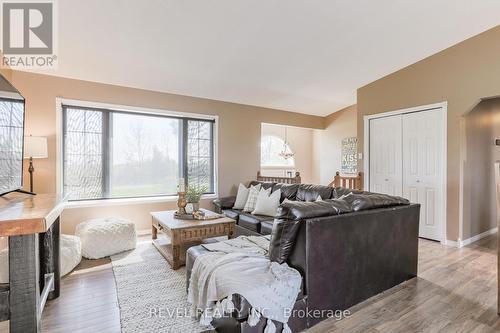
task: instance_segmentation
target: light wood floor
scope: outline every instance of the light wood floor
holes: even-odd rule
[[[111,264],[109,259],[89,260],[84,259],[71,274],[63,278],[61,284],[61,296],[57,299],[47,303],[42,316],[42,331],[49,333],[64,333],[68,332],[77,333],[121,333],[120,322],[120,317],[117,299],[115,282]]]
[[[434,242],[421,240],[419,247],[419,277],[372,298],[350,309],[351,316],[340,321],[329,319],[310,329],[307,333],[332,332],[466,332],[500,332],[500,320],[496,313],[496,235],[482,240],[462,249],[446,247]],[[115,284],[109,260],[92,261],[84,260],[73,273],[63,279],[61,297],[54,301],[48,303],[43,314],[43,331],[48,333],[57,332],[97,332],[112,333],[120,331],[119,311],[117,305]]]
[[[307,333],[337,332],[362,333],[391,332],[462,332],[467,333],[478,332],[500,332],[500,320],[496,312],[496,299],[497,295],[496,274],[497,261],[496,254],[497,243],[495,235],[483,239],[467,247],[460,249],[445,247],[432,241],[421,240],[419,246],[419,256],[418,277],[368,300],[350,309],[351,316],[339,321],[328,319],[308,330]]]

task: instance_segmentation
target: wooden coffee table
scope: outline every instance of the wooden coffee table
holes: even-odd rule
[[[174,270],[178,269],[185,264],[186,250],[191,246],[200,244],[203,239],[221,236],[227,236],[232,239],[234,232],[235,220],[227,217],[222,217],[209,220],[182,220],[174,218],[174,210],[168,211],[151,212],[152,218],[152,235],[153,243],[158,250],[166,259]],[[169,236],[171,241],[170,243],[165,239],[161,239],[157,238],[158,232],[162,232]],[[215,214],[220,215],[204,209],[206,215]]]

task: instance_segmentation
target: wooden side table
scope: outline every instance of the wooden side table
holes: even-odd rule
[[[216,219],[206,220],[182,220],[174,218],[174,211],[169,211],[151,212],[152,218],[152,235],[153,243],[158,250],[165,258],[174,270],[178,269],[185,264],[186,250],[191,246],[200,244],[203,239],[221,236],[227,236],[232,239],[234,232],[235,220],[227,217],[221,217]],[[171,243],[163,239],[157,239],[158,232],[162,232],[170,237]],[[207,210],[204,210],[206,215],[217,214]]]
[[[9,236],[9,285],[0,287],[0,321],[10,319],[10,333],[34,333],[41,332],[41,315],[46,301],[57,298],[60,292],[60,264],[59,260],[60,250],[59,242],[60,232],[60,221],[59,217],[64,208],[64,199],[54,194],[39,194],[35,196],[15,193],[10,193],[0,198],[0,236]]]

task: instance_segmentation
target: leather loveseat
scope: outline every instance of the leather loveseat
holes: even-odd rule
[[[282,199],[287,198],[292,201],[283,203],[276,218],[272,220],[271,243],[269,251],[270,260],[286,263],[300,272],[304,279],[288,324],[293,333],[308,328],[323,320],[417,275],[419,214],[420,205],[410,203],[404,199],[380,194],[314,185],[291,185],[266,183],[262,186],[277,186],[282,189]],[[257,326],[251,327],[246,323],[250,306],[244,298],[236,295],[236,310],[232,316],[214,320],[212,323],[218,332],[242,332],[260,333],[264,331],[265,320],[263,317]],[[253,220],[251,229],[246,221],[251,218],[244,213],[232,210],[231,199],[225,198],[215,203],[224,213],[238,220],[238,234],[252,234],[267,233],[267,226],[261,227],[270,220],[262,218]],[[201,245],[192,247],[187,252],[187,284],[195,259],[208,251]],[[281,325],[276,322],[277,332],[281,332]],[[325,200],[316,202],[318,195]],[[241,224],[242,215],[245,222]]]

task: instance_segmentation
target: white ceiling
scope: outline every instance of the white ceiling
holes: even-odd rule
[[[175,0],[65,0],[59,2],[59,68],[52,75],[261,106],[317,115],[326,115],[356,102],[356,89],[364,85],[479,33],[500,24],[500,0],[343,0],[215,0],[211,1]]]

